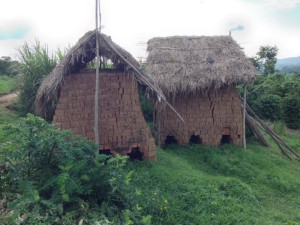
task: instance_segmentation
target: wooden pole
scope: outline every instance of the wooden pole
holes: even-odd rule
[[[100,143],[99,130],[99,68],[100,64],[99,49],[99,34],[101,31],[99,27],[99,23],[101,23],[100,6],[100,0],[96,0],[96,8],[95,12],[96,26],[96,75],[95,94],[95,102],[94,107],[95,105],[94,116],[94,129],[95,139],[95,143],[99,148]]]
[[[158,144],[157,142],[159,149],[161,146],[161,138],[160,140],[161,127],[160,120],[161,122],[160,117],[161,116],[160,109],[160,103],[158,103],[157,114],[156,113],[157,119],[157,140]]]
[[[247,93],[246,85],[244,85],[244,89],[243,98],[244,102],[243,100],[243,146],[245,150],[246,148],[246,91]]]

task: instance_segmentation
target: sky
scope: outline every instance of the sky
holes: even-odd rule
[[[260,46],[269,45],[279,47],[278,58],[295,57],[300,55],[300,0],[125,0],[101,0],[101,18],[102,32],[110,36],[113,41],[128,51],[137,59],[145,59],[147,55],[147,41],[152,38],[178,35],[189,36],[202,36],[229,35],[230,30],[233,38],[243,48],[246,55],[250,57],[255,55],[258,51]],[[56,51],[58,47],[62,49],[72,46],[88,31],[95,28],[95,0],[0,0],[0,56],[10,56],[17,59],[17,48],[26,42],[33,45],[37,39],[43,44],[48,46],[49,51]]]

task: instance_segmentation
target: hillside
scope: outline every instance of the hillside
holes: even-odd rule
[[[276,69],[280,71],[280,72],[287,73],[294,73],[292,72],[300,73],[300,56],[296,57],[294,57],[279,59],[277,60]]]
[[[118,202],[120,208],[126,207],[126,211],[115,208],[108,203],[103,203],[99,209],[104,209],[110,222],[104,223],[102,211],[97,211],[98,214],[94,214],[93,208],[83,208],[88,206],[86,202],[82,204],[80,210],[70,212],[62,215],[62,220],[70,222],[65,224],[78,224],[80,220],[76,215],[85,215],[83,218],[86,224],[94,224],[87,222],[95,218],[100,219],[100,224],[118,224],[116,217],[125,218],[126,224],[152,224],[156,225],[195,224],[255,224],[274,225],[278,224],[293,225],[300,224],[300,164],[296,161],[291,161],[281,155],[275,144],[268,148],[260,146],[252,140],[248,140],[248,147],[246,151],[241,148],[230,145],[224,145],[220,147],[207,147],[200,145],[190,145],[182,147],[176,145],[170,146],[166,150],[157,149],[158,155],[157,162],[141,161],[129,161],[124,170],[132,174],[132,178],[122,195],[123,199],[111,199],[110,202]],[[0,105],[0,143],[8,142],[10,137],[3,135],[3,128],[5,123],[14,123],[19,120],[18,115]],[[283,138],[295,149],[300,150],[300,135],[298,131]],[[122,175],[114,170],[110,174],[114,179],[110,178],[109,182],[115,182],[115,178]],[[0,203],[0,222],[5,212]],[[58,204],[52,208],[62,207]],[[40,219],[44,216],[41,212]],[[33,210],[32,215],[36,215]]]
[[[179,147],[175,146],[166,150],[158,150],[158,163],[151,163],[143,162],[134,164],[134,184],[142,196],[136,199],[135,203],[146,213],[153,215],[153,224],[282,224],[299,224],[300,218],[300,212],[299,208],[300,202],[300,170],[299,163],[290,161],[275,153],[275,147],[265,148],[253,143],[246,150],[228,145],[217,148],[198,146]],[[294,142],[294,147],[300,148],[300,141]]]

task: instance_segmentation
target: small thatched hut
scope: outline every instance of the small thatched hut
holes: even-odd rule
[[[99,32],[99,45],[102,62],[102,69],[100,70],[99,103],[99,136],[101,148],[100,151],[109,152],[113,154],[117,153],[130,155],[137,158],[148,159],[156,159],[155,143],[150,131],[144,119],[140,106],[138,91],[138,84],[145,85],[160,97],[159,98],[164,100],[165,98],[161,91],[149,77],[141,71],[137,62],[131,55],[111,40],[111,38]],[[80,134],[92,140],[94,139],[94,117],[95,71],[87,70],[89,64],[95,58],[96,40],[96,31],[92,31],[85,34],[74,47],[73,46],[63,59],[43,81],[38,91],[36,99],[36,109],[38,114],[42,117],[49,120],[53,119],[53,123],[57,124],[63,129],[70,129],[76,134]],[[112,68],[103,68],[108,63],[113,63]]]
[[[173,36],[175,37],[155,38],[148,41],[148,48],[147,71],[158,84],[171,104],[184,119],[185,123],[180,122],[168,108],[157,107],[156,111],[155,126],[157,132],[159,133],[158,138],[161,142],[166,144],[174,142],[179,144],[198,143],[215,146],[225,143],[232,143],[238,145],[242,145],[243,141],[243,113],[240,99],[235,86],[238,82],[246,84],[252,82],[256,75],[255,69],[245,56],[243,52],[236,42],[229,36],[215,36],[211,37],[203,36],[198,37],[194,36],[189,37],[185,36]]]

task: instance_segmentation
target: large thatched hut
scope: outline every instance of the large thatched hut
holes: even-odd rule
[[[156,154],[154,140],[143,116],[140,106],[138,91],[138,85],[145,85],[161,99],[165,99],[161,91],[149,77],[145,73],[141,71],[137,62],[130,54],[112,41],[110,37],[98,32],[101,62],[99,92],[99,135],[101,151],[105,152],[127,154],[137,158],[148,159],[156,159]],[[90,31],[84,35],[47,77],[43,81],[38,91],[36,99],[36,109],[38,114],[42,117],[49,120],[53,119],[53,123],[57,124],[62,129],[67,129],[71,130],[76,134],[80,134],[92,140],[94,139],[94,131],[95,71],[88,70],[92,61],[95,59],[96,39],[97,31]],[[112,64],[107,68],[107,64]]]
[[[242,50],[236,42],[229,36],[214,36],[210,37],[206,36],[172,36],[174,37],[154,38],[148,41],[148,48],[147,71],[158,84],[171,104],[184,119],[185,123],[177,119],[174,113],[167,108],[160,107],[160,103],[156,109],[155,127],[158,134],[158,138],[162,144],[175,143],[181,144],[198,143],[215,146],[225,143],[232,143],[238,145],[242,145],[243,141],[243,112],[239,96],[235,86],[238,82],[246,84],[253,81],[256,75],[255,69],[245,56]]]

